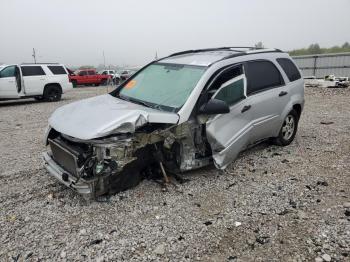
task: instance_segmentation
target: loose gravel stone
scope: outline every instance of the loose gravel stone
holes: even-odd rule
[[[330,262],[331,260],[331,259],[330,255],[326,254],[324,254],[323,256],[322,254],[322,259],[327,262]]]
[[[345,202],[343,205],[344,208],[350,208],[350,202]]]
[[[155,248],[154,252],[155,254],[162,255],[165,253],[165,246],[164,244],[160,244]]]
[[[41,153],[46,150],[42,140],[48,118],[56,108],[68,103],[107,92],[107,87],[83,87],[63,95],[63,100],[55,103],[37,102],[30,100],[0,102],[0,261],[26,260],[33,261],[157,261],[264,261],[272,259],[278,261],[313,261],[327,254],[333,261],[347,261],[350,255],[349,251],[350,241],[349,228],[350,176],[350,89],[306,88],[305,108],[300,120],[298,132],[294,141],[288,147],[279,147],[264,142],[242,153],[224,172],[212,166],[183,174],[184,183],[175,182],[176,188],[171,186],[163,193],[161,186],[153,181],[145,180],[135,188],[107,198],[100,202],[87,202],[81,197],[49,176],[43,167]],[[331,125],[323,125],[320,121],[333,121]],[[236,227],[235,222],[243,223]]]

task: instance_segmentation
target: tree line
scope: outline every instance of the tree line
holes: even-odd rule
[[[312,44],[307,48],[297,49],[287,52],[292,56],[305,55],[319,54],[328,53],[335,53],[350,52],[350,44],[347,42],[346,41],[343,45],[339,46],[338,45],[328,48],[322,48],[318,43]]]

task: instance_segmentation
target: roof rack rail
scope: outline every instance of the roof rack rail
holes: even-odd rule
[[[61,64],[56,62],[57,63],[46,63],[42,62],[44,63],[41,62],[39,63],[21,63],[21,65],[30,65],[39,64],[37,65],[46,64]]]
[[[185,54],[194,53],[204,52],[217,51],[224,50],[240,52],[245,53],[243,52],[250,51],[259,51],[264,52],[264,50],[269,50],[270,53],[273,50],[277,52],[282,52],[281,50],[277,49],[269,49],[257,47],[245,46],[234,46],[232,47],[224,47],[212,48],[200,49],[188,50],[175,53],[174,53],[168,56],[171,57]],[[238,49],[249,49],[247,50],[236,50]]]

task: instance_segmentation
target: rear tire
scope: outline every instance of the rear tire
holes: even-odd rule
[[[107,82],[104,78],[102,81],[101,79],[100,85],[104,86],[108,83]]]
[[[43,97],[45,101],[50,102],[55,102],[60,100],[61,99],[62,91],[60,87],[56,85],[49,85],[45,87]]]
[[[294,109],[288,113],[284,120],[278,136],[279,137],[274,138],[273,142],[277,145],[282,146],[286,146],[290,144],[294,139],[297,131],[299,118],[298,114]]]
[[[113,80],[115,85],[119,85],[120,81],[120,78],[114,78],[114,80]]]

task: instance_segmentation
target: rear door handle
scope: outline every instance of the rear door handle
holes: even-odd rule
[[[289,93],[285,91],[281,91],[279,94],[279,97],[281,97],[288,94]]]
[[[241,113],[245,113],[243,112],[248,111],[251,107],[251,105],[246,105],[242,108]]]

